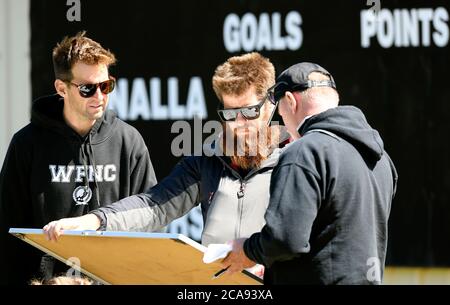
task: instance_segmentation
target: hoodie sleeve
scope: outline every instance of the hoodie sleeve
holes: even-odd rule
[[[96,215],[101,219],[101,225],[100,229],[111,231],[154,231],[162,228],[173,220],[186,214],[200,202],[200,172],[199,157],[186,157],[179,162],[168,177],[164,179],[158,184],[149,189],[146,193],[130,196],[110,205],[91,212]]]
[[[266,220],[266,224],[261,231],[252,235],[244,244],[244,250],[247,256],[252,260],[269,267],[276,261],[281,260],[287,260],[310,251],[310,246],[309,241],[313,223],[317,215],[320,201],[320,192],[317,175],[304,166],[293,162],[283,162],[280,158],[280,163],[272,175],[271,182],[271,196],[269,205],[265,216]]]
[[[14,136],[9,146],[2,168],[0,175],[0,255],[0,284],[26,284],[36,270],[31,270],[32,260],[37,259],[31,254],[34,253],[27,244],[12,236],[8,232],[10,227],[20,227],[33,226],[32,218],[33,212],[30,203],[30,199],[28,177],[30,176],[29,159],[26,149],[21,149],[16,136]]]

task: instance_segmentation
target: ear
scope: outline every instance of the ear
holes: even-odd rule
[[[294,115],[297,111],[298,106],[299,108],[299,104],[294,95],[292,92],[287,91],[285,94],[286,101],[288,102],[289,106],[289,108]]]
[[[67,91],[68,87],[66,83],[59,79],[56,79],[54,83],[55,88],[57,93],[62,97],[65,98],[67,94]]]

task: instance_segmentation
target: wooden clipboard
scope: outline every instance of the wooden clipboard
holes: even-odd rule
[[[46,239],[42,229],[30,229],[10,228],[9,233],[63,262],[67,264],[74,269],[83,273],[95,280],[105,284],[151,284],[186,285],[261,285],[263,280],[247,271],[229,276],[223,276],[213,279],[214,274],[222,268],[217,261],[206,265],[202,260],[206,247],[181,234],[161,233],[123,232],[99,231],[67,231],[55,242],[51,242]]]

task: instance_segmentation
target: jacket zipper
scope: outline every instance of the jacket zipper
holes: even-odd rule
[[[238,210],[239,218],[236,226],[235,233],[235,238],[238,238],[240,235],[240,230],[242,221],[243,211],[243,203],[244,199],[243,198],[245,195],[245,191],[246,181],[247,181],[253,176],[261,171],[264,167],[256,169],[252,169],[244,178],[240,176],[240,174],[236,171],[224,160],[220,157],[217,157],[223,164],[225,167],[229,169],[232,174],[233,175],[238,179],[240,180],[240,187],[238,193],[237,191],[238,203]]]
[[[240,200],[243,196],[244,198],[245,192],[245,181],[242,180],[240,181],[241,185],[240,183],[240,188],[237,194],[237,195]]]
[[[243,208],[244,210],[243,204],[245,193],[246,181],[245,181],[241,179],[240,182],[240,187],[238,193],[237,191],[238,203],[238,213],[239,215],[235,234],[235,238],[238,238],[240,235],[240,230],[242,222],[243,214]]]

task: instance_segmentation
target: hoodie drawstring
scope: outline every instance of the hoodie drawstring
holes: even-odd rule
[[[97,208],[100,207],[99,196],[99,188],[98,183],[96,177],[96,167],[94,153],[91,142],[91,134],[89,133],[87,144],[86,141],[82,142],[81,147],[81,156],[85,172],[84,182],[85,188],[89,188],[89,172],[88,170],[89,168],[88,163],[91,167],[92,165],[94,183],[95,185],[96,196]]]
[[[86,192],[88,191],[89,187],[88,171],[87,158],[85,150],[85,144],[83,141],[81,144],[81,157],[83,164],[85,174],[84,177],[84,187]],[[89,210],[89,205],[88,207],[88,212]]]
[[[94,151],[91,142],[92,138],[91,137],[91,133],[89,133],[89,135],[88,140],[89,138],[88,145],[88,152],[89,158],[92,164],[93,168],[93,175],[96,193],[96,196],[97,206],[100,207],[99,194],[99,186],[96,177],[96,168]]]

